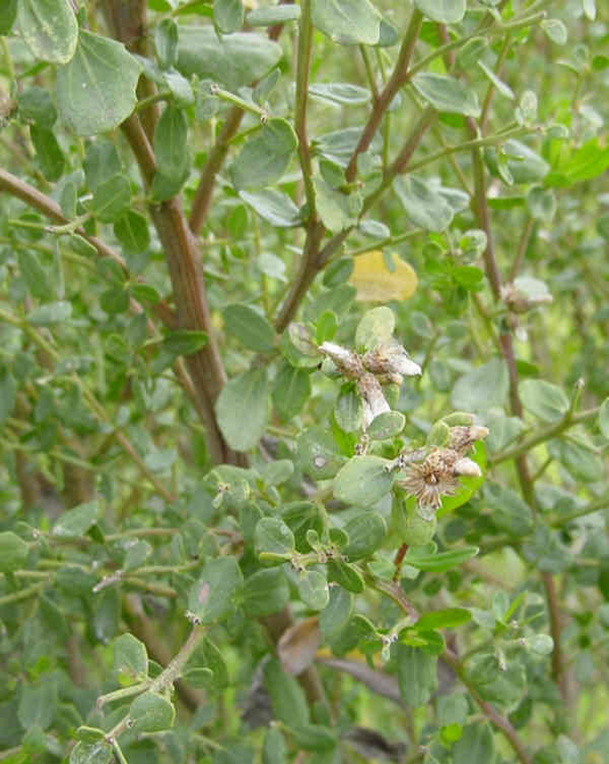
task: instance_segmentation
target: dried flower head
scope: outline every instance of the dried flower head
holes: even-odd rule
[[[319,351],[332,360],[340,373],[344,376],[351,379],[358,379],[365,371],[360,356],[356,353],[337,344],[329,342],[324,342],[319,347]]]
[[[357,381],[357,389],[363,400],[364,405],[363,422],[364,431],[366,430],[374,418],[382,413],[390,411],[390,408],[383,394],[382,388],[380,383],[374,375],[370,373],[364,373]]]
[[[405,349],[393,338],[389,343],[379,345],[372,350],[367,352],[363,357],[363,364],[369,371],[380,377],[382,382],[389,383],[401,384],[404,376],[413,376],[422,374],[420,366],[410,359]]]
[[[486,427],[474,425],[470,426],[452,426],[450,430],[448,446],[461,454],[465,454],[473,445],[475,441],[483,439],[488,435],[489,431]]]
[[[408,468],[407,476],[397,483],[409,494],[416,497],[419,508],[432,507],[435,511],[441,507],[442,496],[453,495],[459,487],[455,466],[461,459],[459,453],[451,448],[439,448],[432,450],[422,463],[411,463]]]

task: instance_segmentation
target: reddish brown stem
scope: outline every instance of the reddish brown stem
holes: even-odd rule
[[[359,155],[367,150],[378,129],[385,112],[391,103],[397,92],[408,79],[408,69],[423,21],[423,14],[417,9],[413,9],[409,25],[405,35],[395,67],[389,80],[377,100],[365,126],[361,137],[351,157],[345,173],[347,182],[351,182],[355,179],[357,168],[357,159]]]
[[[207,216],[213,193],[216,177],[222,166],[228,152],[230,140],[236,133],[242,120],[244,111],[235,105],[228,113],[226,120],[214,146],[210,151],[197,188],[190,213],[189,222],[190,228],[195,234],[199,233]]]

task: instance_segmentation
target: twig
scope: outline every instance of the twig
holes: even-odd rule
[[[359,155],[367,150],[379,126],[383,116],[398,91],[408,78],[408,69],[423,21],[423,15],[416,7],[412,12],[408,28],[403,40],[395,67],[389,80],[376,101],[361,136],[348,164],[345,174],[347,182],[352,182],[356,176],[357,168],[357,159]]]
[[[468,690],[470,694],[483,713],[496,728],[503,733],[516,755],[521,764],[533,764],[533,760],[529,755],[522,741],[516,731],[507,718],[501,716],[491,704],[483,700],[472,683],[467,678],[464,670],[460,662],[457,657],[448,647],[441,656],[442,659],[455,673]]]

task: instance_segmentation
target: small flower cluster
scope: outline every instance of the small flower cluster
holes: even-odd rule
[[[391,410],[384,396],[381,385],[393,383],[399,385],[405,376],[414,376],[422,374],[420,366],[411,360],[403,346],[392,338],[388,343],[380,345],[362,355],[331,342],[324,342],[319,347],[319,351],[332,361],[340,374],[347,379],[355,380],[358,392],[363,401],[364,407],[363,422],[365,431],[376,416]]]
[[[458,478],[462,476],[480,476],[481,472],[478,464],[465,455],[477,440],[485,438],[489,432],[486,427],[472,425],[451,427],[447,444],[442,447],[435,447],[423,457],[420,449],[416,452],[421,461],[408,459],[408,453],[404,454],[404,461],[407,465],[405,477],[396,482],[407,494],[414,496],[417,500],[420,511],[428,514],[429,509],[435,511],[440,508],[443,496],[453,495],[459,487]]]

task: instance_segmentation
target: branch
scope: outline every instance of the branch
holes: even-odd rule
[[[214,146],[209,153],[198,184],[190,213],[189,224],[193,233],[199,234],[207,216],[212,197],[216,177],[222,166],[229,149],[230,142],[236,133],[242,120],[244,112],[238,107],[233,107],[228,113],[226,120]]]
[[[505,449],[494,455],[489,455],[489,464],[497,464],[510,459],[516,459],[523,455],[536,446],[559,435],[564,431],[580,423],[596,417],[599,412],[599,407],[595,407],[581,412],[571,414],[565,417],[558,422],[551,424],[536,431],[520,443],[510,448]]]
[[[383,116],[398,91],[408,79],[409,75],[408,70],[423,21],[423,15],[418,9],[414,9],[411,15],[410,22],[403,41],[395,67],[389,80],[375,103],[359,141],[351,157],[345,173],[348,184],[355,179],[357,168],[357,159],[359,155],[367,150],[373,138],[377,131]]]
[[[464,670],[456,655],[451,650],[447,648],[442,655],[441,658],[455,673],[468,690],[473,699],[487,718],[497,729],[503,733],[516,755],[521,764],[533,764],[533,761],[516,731],[507,718],[501,716],[491,704],[483,700],[472,683],[467,678]]]

